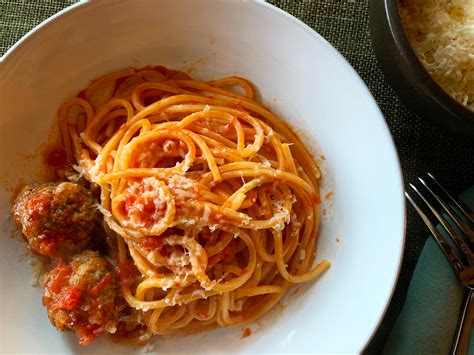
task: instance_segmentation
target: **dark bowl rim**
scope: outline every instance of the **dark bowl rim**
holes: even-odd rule
[[[446,101],[450,106],[457,107],[466,115],[474,115],[474,111],[471,110],[447,93],[431,76],[416,54],[408,39],[403,25],[401,19],[399,10],[400,6],[399,5],[401,0],[384,0],[387,11],[387,18],[392,34],[394,34],[394,40],[398,48],[403,48],[407,56],[407,58],[415,68],[417,70],[426,74],[425,80],[428,80],[433,87],[434,92],[437,96]],[[395,8],[390,8],[391,5]]]
[[[461,135],[474,136],[474,112],[455,99],[439,86],[431,76],[418,58],[410,44],[405,32],[399,12],[399,6],[400,0],[370,0],[370,27],[372,38],[372,44],[381,69],[384,73],[389,83],[406,103],[421,116],[425,117]],[[387,59],[387,54],[394,56],[394,59]]]

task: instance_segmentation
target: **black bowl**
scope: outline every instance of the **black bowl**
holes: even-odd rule
[[[405,103],[421,116],[425,117],[433,122],[449,129],[458,134],[474,137],[474,113],[458,102],[443,90],[431,77],[417,58],[410,45],[403,29],[399,13],[397,0],[370,0],[370,27],[373,47],[380,66],[385,75],[387,80]]]

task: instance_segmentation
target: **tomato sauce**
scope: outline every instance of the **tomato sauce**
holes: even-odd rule
[[[119,265],[119,275],[120,281],[123,287],[129,287],[135,283],[140,276],[140,274],[138,270],[134,264],[132,260],[126,260]]]

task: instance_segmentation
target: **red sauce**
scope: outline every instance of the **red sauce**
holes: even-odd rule
[[[175,228],[168,228],[162,233],[158,236],[149,236],[145,237],[141,243],[141,245],[145,248],[149,250],[158,250],[162,249],[165,245],[165,238],[169,236],[178,234],[181,232]]]
[[[332,200],[333,195],[334,197],[334,192],[329,192],[325,195],[325,199],[328,200]]]
[[[246,268],[243,268],[241,271],[240,275],[243,275],[249,272],[250,271]]]
[[[230,262],[234,256],[238,245],[238,241],[236,240],[232,240],[221,252],[215,255],[214,255],[208,259],[208,268],[212,267],[219,262],[222,261],[226,263]]]
[[[160,255],[164,257],[168,257],[170,256],[172,251],[172,247],[171,247],[168,245],[164,245],[160,250]]]
[[[138,196],[134,193],[139,193],[142,191],[137,191],[137,192],[126,194],[123,201],[123,206],[120,207],[124,214],[130,217],[138,217],[140,221],[144,222],[146,227],[149,227],[154,224],[161,219],[164,215],[167,207],[165,203],[162,204],[162,206],[157,207],[151,197]]]
[[[242,331],[242,338],[245,338],[251,335],[251,329],[247,327],[245,328],[243,328]]]
[[[79,344],[84,345],[86,345],[90,343],[99,335],[103,332],[103,330],[102,326],[87,323],[80,325],[76,325],[75,330],[76,328],[76,332],[79,336],[80,337]]]
[[[52,194],[46,192],[43,193],[38,193],[28,200],[25,206],[28,214],[32,218],[36,219],[39,217],[48,215],[49,207],[51,205],[53,198]]]
[[[59,265],[51,272],[50,277],[52,278],[51,289],[52,291],[56,293],[60,292],[61,288],[69,282],[69,277],[72,273],[72,268],[64,263],[64,261],[60,261]]]
[[[312,201],[317,204],[321,204],[321,200],[319,195],[315,194],[312,194],[311,197]]]
[[[71,168],[71,164],[68,160],[66,152],[63,148],[59,138],[51,133],[49,139],[48,143],[44,144],[40,151],[43,160],[43,164],[38,174],[41,178],[41,180],[50,181],[59,181],[64,179],[61,175],[61,171]]]
[[[51,309],[58,309],[73,310],[77,305],[82,294],[82,290],[80,288],[73,286],[67,287],[63,289],[51,307]]]
[[[66,166],[68,162],[66,152],[62,149],[52,149],[54,150],[50,151],[48,155],[46,156],[45,163],[53,167],[62,167]]]
[[[86,99],[85,93],[86,91],[86,89],[83,90],[76,95],[77,98]]]
[[[130,286],[134,283],[135,283],[140,274],[134,263],[130,260],[126,260],[119,265],[119,275],[122,286]]]
[[[50,236],[44,236],[41,240],[38,245],[38,250],[40,254],[47,255],[51,255],[55,253],[57,251],[58,247],[58,239],[54,237]]]
[[[111,273],[109,272],[100,280],[98,284],[88,291],[88,294],[92,296],[97,296],[102,292],[104,291],[106,287],[110,285],[113,281],[113,277]]]
[[[145,238],[146,239],[142,242],[142,246],[147,249],[150,250],[157,250],[161,249],[164,245],[164,242],[162,237],[154,236],[149,236]]]

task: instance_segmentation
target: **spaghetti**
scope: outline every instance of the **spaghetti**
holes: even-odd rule
[[[287,126],[268,110],[254,100],[256,95],[252,84],[241,77],[230,77],[208,82],[193,80],[185,74],[160,67],[149,67],[142,69],[127,69],[101,77],[90,84],[86,90],[63,103],[59,111],[59,126],[67,157],[93,186],[100,186],[100,206],[112,253],[121,270],[121,287],[124,298],[131,307],[141,312],[146,323],[145,336],[236,325],[257,319],[273,307],[293,284],[306,282],[317,277],[330,266],[326,259],[313,266],[320,218],[319,182],[321,173],[305,148]],[[127,267],[139,270],[139,277],[133,280],[127,277]]]

